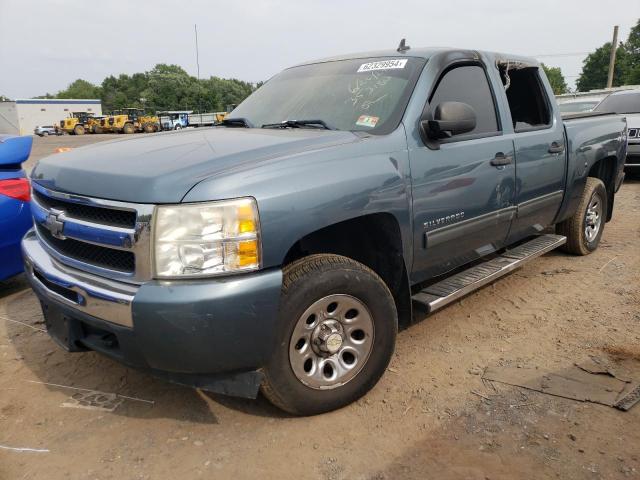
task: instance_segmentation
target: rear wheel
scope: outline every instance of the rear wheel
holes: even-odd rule
[[[48,137],[49,133],[46,131],[42,133],[43,138],[44,137]]]
[[[131,134],[135,133],[135,129],[133,125],[134,124],[128,123],[124,125],[123,129],[123,133],[127,134]]]
[[[153,124],[152,124],[149,123],[145,124],[143,129],[145,133],[153,133],[155,130],[155,128]]]
[[[349,258],[335,255],[313,255],[297,261],[285,267],[280,311],[281,319],[280,335],[275,352],[264,370],[265,380],[262,386],[263,394],[275,405],[288,412],[299,415],[311,415],[334,410],[355,401],[371,389],[383,374],[392,356],[397,330],[397,314],[393,298],[383,280],[369,268]]]
[[[599,178],[588,177],[584,190],[577,209],[572,217],[557,225],[557,233],[567,237],[567,243],[562,247],[565,251],[578,255],[586,255],[596,250],[598,246],[604,230],[608,206],[608,198],[604,183]]]
[[[174,127],[174,130],[180,130],[182,129],[182,125],[178,124],[177,123]]]
[[[83,125],[76,125],[73,130],[73,133],[76,135],[81,135],[85,134],[85,129]]]

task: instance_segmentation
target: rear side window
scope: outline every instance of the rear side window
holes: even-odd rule
[[[447,101],[463,102],[471,106],[476,114],[476,129],[463,135],[472,135],[496,133],[499,131],[494,100],[484,69],[475,65],[469,65],[454,68],[445,73],[439,82],[429,104],[434,108],[441,103]]]
[[[500,72],[505,87],[514,130],[518,132],[541,128],[551,124],[551,117],[548,97],[540,79],[537,67],[530,67],[507,70],[503,67]]]

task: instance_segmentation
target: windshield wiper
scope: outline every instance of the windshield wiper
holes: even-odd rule
[[[245,118],[238,117],[236,118],[226,118],[216,125],[232,127],[238,127],[253,128],[253,124],[249,120]]]
[[[279,123],[263,124],[261,128],[310,128],[321,128],[329,130],[334,130],[336,129],[328,125],[325,121],[318,119],[314,120],[287,120]]]

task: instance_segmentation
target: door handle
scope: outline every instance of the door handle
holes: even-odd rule
[[[506,155],[502,152],[498,152],[492,160],[490,161],[491,165],[498,167],[500,166],[504,166],[512,163],[512,156],[510,155]]]
[[[548,152],[551,153],[562,153],[564,150],[564,144],[565,143],[553,141],[549,147]]]

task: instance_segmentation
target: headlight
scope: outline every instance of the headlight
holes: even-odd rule
[[[250,197],[236,200],[201,203],[160,206],[156,209],[154,233],[155,265],[155,272],[157,278],[192,276],[206,276],[239,271],[257,270],[260,265],[259,223],[256,201]]]

